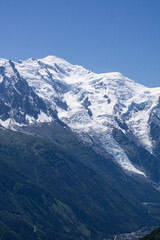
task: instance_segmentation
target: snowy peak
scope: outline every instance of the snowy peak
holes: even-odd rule
[[[40,61],[46,64],[46,65],[53,66],[56,64],[58,65],[69,66],[69,65],[72,66],[70,63],[63,59],[55,56],[49,55],[51,56],[44,57],[46,58],[38,59],[38,61]]]
[[[16,81],[16,79],[18,72],[16,70],[14,66],[14,63],[10,61],[4,59],[0,59],[0,68],[1,82],[2,82],[4,78],[6,82],[7,80],[7,78],[11,85],[12,84]],[[12,81],[10,81],[10,78],[12,78]]]
[[[112,132],[114,128],[120,129],[125,134],[132,137],[137,144],[145,148],[152,154],[154,151],[154,142],[151,134],[150,125],[152,121],[157,123],[160,115],[159,104],[160,88],[150,89],[137,83],[118,72],[96,74],[80,66],[71,64],[60,58],[53,56],[49,56],[42,59],[36,59],[30,58],[25,61],[12,62],[4,59],[0,59],[0,86],[1,102],[0,118],[1,124],[8,127],[7,123],[12,119],[16,124],[33,124],[44,121],[52,122],[57,112],[59,119],[66,123],[85,143],[92,145],[96,142],[103,150],[111,154],[118,163],[126,170],[146,176],[142,169],[133,165],[128,158],[124,151],[116,141],[113,136]]]
[[[28,84],[26,80],[20,75],[16,68],[14,63],[12,61],[8,61],[0,60],[1,64],[0,69],[0,79],[4,79],[0,83],[0,124],[5,127],[13,128],[17,125],[19,126],[24,124],[28,124],[30,122],[38,121],[39,117],[41,120],[41,116],[45,114],[47,118],[48,114],[54,116],[53,110],[48,108],[43,101],[33,90]],[[49,117],[50,122],[51,121],[52,117]]]

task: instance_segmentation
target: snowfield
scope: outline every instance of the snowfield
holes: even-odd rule
[[[15,67],[20,75],[25,79],[38,96],[43,99],[45,103],[55,111],[57,111],[58,117],[70,127],[75,132],[81,137],[83,136],[83,142],[90,142],[95,138],[106,152],[110,153],[122,168],[133,173],[147,177],[141,168],[139,169],[131,163],[124,151],[112,136],[112,131],[115,127],[122,130],[125,134],[129,132],[133,134],[137,143],[145,148],[152,154],[153,150],[153,141],[150,135],[150,129],[149,122],[151,114],[158,105],[160,100],[160,88],[148,88],[135,82],[118,72],[97,74],[77,65],[73,65],[62,59],[54,56],[49,56],[42,59],[35,59],[31,58],[25,61],[14,62]],[[37,119],[30,115],[26,115],[26,119],[30,125],[36,122],[50,122],[54,119],[47,113],[40,111]],[[0,59],[0,68],[5,68],[6,77],[11,78],[15,74],[12,69],[8,60]],[[11,122],[9,117],[7,121],[0,120],[0,124],[7,128]],[[0,71],[0,83],[2,83],[4,77]]]

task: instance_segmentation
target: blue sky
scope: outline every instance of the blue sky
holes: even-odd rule
[[[160,86],[160,0],[29,0],[25,1],[19,0],[0,0],[0,57],[14,60],[25,59],[30,57],[41,58],[51,54],[65,59],[74,64],[78,64],[97,73],[114,71],[120,72],[134,80],[147,86],[152,87]]]

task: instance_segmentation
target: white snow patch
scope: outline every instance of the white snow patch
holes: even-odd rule
[[[30,123],[28,124],[32,124],[36,121],[34,117],[27,115],[26,116],[26,120]]]
[[[0,119],[0,123],[3,127],[8,128],[10,124],[11,119],[10,118],[4,121]]]
[[[39,115],[38,113],[38,117],[37,121],[40,122],[51,122],[52,121],[52,117],[50,116],[46,116],[48,115],[43,112],[41,110]]]
[[[3,127],[8,128],[12,130],[16,131],[15,126],[24,126],[24,124],[20,124],[15,121],[14,119],[10,118],[8,118],[8,119],[4,121],[0,119],[0,123]]]
[[[4,82],[3,81],[3,77],[4,76],[0,75],[0,83]]]

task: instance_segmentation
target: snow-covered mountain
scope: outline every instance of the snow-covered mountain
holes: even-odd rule
[[[141,146],[149,152],[151,156],[155,154],[156,142],[153,135],[153,124],[160,128],[160,88],[148,88],[135,82],[118,72],[98,74],[92,72],[80,66],[71,64],[64,60],[54,56],[49,56],[42,59],[35,59],[31,58],[25,61],[12,62],[4,59],[0,59],[0,123],[3,127],[8,128],[17,129],[17,127],[38,124],[42,122],[50,122],[54,121],[58,118],[72,129],[79,137],[78,138],[104,155],[108,153],[112,155],[115,161],[127,172],[137,174],[145,178],[149,175],[141,165],[136,165],[130,160],[125,151],[115,139],[112,133],[115,128],[121,130],[127,137],[135,142],[137,146]]]

